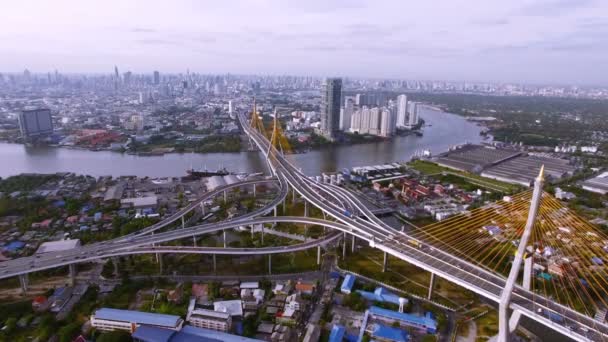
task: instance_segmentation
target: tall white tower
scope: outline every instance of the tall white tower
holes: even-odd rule
[[[399,95],[397,98],[397,115],[396,124],[398,128],[401,128],[406,126],[407,109],[407,96],[405,95]]]
[[[345,100],[345,104],[344,108],[341,112],[340,125],[340,129],[343,131],[348,131],[351,127],[351,121],[354,110],[354,101],[349,98]]]
[[[407,127],[410,129],[417,125],[418,121],[418,107],[416,102],[409,102],[408,109],[408,115],[409,113]]]
[[[530,207],[526,224],[519,243],[518,249],[512,264],[511,269],[504,288],[501,293],[499,305],[499,327],[498,342],[509,342],[509,325],[508,310],[510,303],[514,286],[519,274],[520,267],[527,248],[529,238],[532,232],[538,211],[542,200],[544,180],[544,164],[540,170],[539,174],[535,181]]]

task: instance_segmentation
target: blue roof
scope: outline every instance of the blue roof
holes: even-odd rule
[[[12,241],[4,246],[3,248],[12,252],[13,252],[24,247],[25,245],[25,243],[20,241]]]
[[[343,326],[339,325],[333,325],[333,326],[331,330],[328,342],[342,342],[343,339],[345,334],[345,329]]]
[[[401,342],[408,341],[409,337],[407,332],[400,329],[395,328],[386,326],[379,324],[375,324],[372,330],[372,336],[386,340]]]
[[[399,299],[400,297],[390,292],[382,287],[377,287],[374,292],[372,292],[357,290],[358,293],[364,298],[371,301],[386,302],[394,304],[399,305]],[[407,298],[405,302],[407,304]]]
[[[343,282],[341,286],[341,290],[344,291],[351,291],[353,286],[354,286],[355,281],[355,277],[351,274],[347,274],[345,277]]]
[[[158,328],[158,327],[142,325],[143,326],[138,327],[132,335],[133,339],[139,340],[143,342],[169,342],[176,331],[170,329]]]
[[[258,342],[262,340],[253,339],[245,337],[207,329],[190,326],[186,324],[181,330],[181,331],[174,335],[170,342],[195,342],[193,341],[202,342]]]
[[[95,317],[101,319],[113,320],[141,324],[159,326],[174,327],[178,325],[181,319],[179,316],[153,313],[128,310],[124,310],[108,308],[102,308],[95,311]]]
[[[425,327],[429,330],[436,331],[437,323],[430,315],[422,316],[415,315],[406,313],[402,313],[395,311],[381,308],[375,306],[371,306],[369,310],[372,314],[386,317],[412,324]]]

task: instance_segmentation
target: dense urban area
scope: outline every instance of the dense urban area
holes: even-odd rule
[[[474,292],[374,247],[374,243],[316,222],[332,218],[293,189],[284,189],[275,175],[263,168],[254,173],[220,168],[213,170],[191,168],[178,176],[157,178],[133,175],[95,177],[68,172],[14,175],[0,180],[0,314],[0,340],[23,341],[433,341],[485,341],[499,333],[497,305]],[[519,214],[511,206],[541,183],[558,205],[589,222],[591,241],[608,254],[608,205],[608,125],[608,89],[594,88],[469,83],[270,76],[175,74],[119,72],[118,67],[106,75],[79,75],[21,73],[0,75],[0,138],[7,143],[153,156],[174,153],[259,152],[238,115],[258,121],[266,137],[286,155],[334,146],[384,142],[402,135],[423,136],[428,126],[419,114],[422,107],[452,112],[482,127],[480,144],[464,143],[439,152],[422,148],[412,159],[389,160],[379,165],[364,165],[308,176],[309,181],[352,193],[376,217],[394,230],[430,239],[410,239],[405,243],[419,251],[433,250],[430,232],[485,210]],[[568,271],[584,260],[569,259],[567,252],[575,238],[570,226],[560,226],[562,236],[530,247],[526,254],[534,261],[532,290],[560,286],[575,297],[580,274]],[[517,230],[497,219],[472,227],[479,244],[501,243],[509,257],[496,263],[501,267],[515,258],[519,240],[508,235]],[[589,295],[598,303],[570,300],[575,309],[606,323],[605,293]],[[545,330],[522,323],[516,334],[521,341],[542,341]],[[594,265],[594,273],[603,278],[608,255],[585,255]],[[543,315],[559,325],[566,318],[549,312]],[[346,218],[365,221],[346,209],[339,209]],[[584,336],[588,331],[569,325],[570,330]],[[518,210],[527,213],[532,197]],[[295,222],[292,217],[305,217],[311,221]],[[115,245],[124,249],[115,254],[109,247]],[[161,242],[141,242],[161,236]],[[292,219],[271,221],[278,216]]]

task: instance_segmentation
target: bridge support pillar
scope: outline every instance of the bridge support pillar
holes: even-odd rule
[[[29,279],[28,274],[22,274],[18,276],[20,277],[19,278],[21,289],[22,294],[24,297],[27,293],[29,283]]]
[[[268,254],[268,274],[271,275],[272,275],[272,262],[271,258],[272,254]]]
[[[356,242],[356,236],[352,235],[351,236],[351,252],[353,253],[355,252]]]
[[[227,191],[225,190],[223,191],[224,203],[227,203]]]
[[[433,294],[433,290],[435,282],[435,274],[433,273],[431,273],[430,281],[429,283],[429,287],[427,295],[427,300],[431,300]]]
[[[200,205],[201,210],[203,217],[205,214],[205,206],[203,202],[201,202]]]
[[[275,205],[273,212],[274,210],[274,216],[277,217],[277,208]]]
[[[530,290],[531,284],[532,273],[533,263],[533,259],[531,256],[524,259],[524,270],[522,287],[527,290]],[[517,310],[513,311],[509,320],[509,332],[512,333],[515,331],[519,323],[521,316],[521,312]]]
[[[164,270],[163,269],[163,255],[161,254],[157,254],[159,259],[159,274],[162,275]]]
[[[183,215],[182,214],[181,219],[182,229],[185,228],[185,216]]]
[[[383,254],[383,263],[382,272],[386,272],[387,271],[388,261],[388,255],[385,251]]]
[[[343,233],[342,250],[342,258],[345,259],[346,255],[346,232]]]
[[[317,265],[320,265],[321,263],[321,246],[319,246],[321,245],[317,246]]]
[[[160,263],[160,257],[159,253],[157,253],[155,254],[156,258],[156,262],[159,263]]]
[[[296,200],[296,193],[295,189],[292,189],[292,203],[295,204]]]
[[[119,275],[119,259],[118,257],[114,257],[111,259],[114,267],[114,275],[117,276]]]
[[[76,279],[76,264],[69,264],[69,269],[70,285],[73,286],[75,285]]]
[[[192,239],[193,237],[193,246],[196,247],[197,247],[197,243],[196,236],[193,235]]]
[[[264,225],[262,222],[261,227],[261,241],[263,245],[264,243]]]
[[[227,248],[226,237],[226,231],[224,228],[223,233],[223,247],[226,248]]]
[[[213,254],[213,271],[215,274],[217,270],[216,255],[217,254]]]
[[[256,198],[256,185],[254,182],[253,187],[253,197]]]

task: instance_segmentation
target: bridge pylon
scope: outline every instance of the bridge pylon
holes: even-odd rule
[[[510,339],[510,332],[508,312],[514,286],[519,274],[520,267],[526,253],[526,248],[533,229],[541,202],[543,193],[544,177],[544,164],[540,170],[539,174],[535,181],[534,186],[531,203],[525,227],[514,259],[504,289],[502,290],[499,305],[499,327],[498,342],[508,342]],[[524,283],[529,282],[528,278],[524,275]],[[531,260],[527,262],[531,267]],[[519,319],[515,319],[516,324]],[[528,267],[525,267],[527,272]],[[513,330],[516,327],[512,326]]]
[[[271,134],[269,147],[267,155],[269,156],[273,153],[279,153],[283,155],[290,152],[291,150],[288,140],[284,134],[280,123],[278,119],[278,114],[275,108],[274,114],[273,125],[273,129]]]
[[[251,114],[250,125],[254,130],[257,130],[265,136],[266,136],[265,128],[257,110],[256,101],[255,96],[253,99],[253,106]],[[250,143],[253,148],[254,144],[253,141],[250,138]]]

